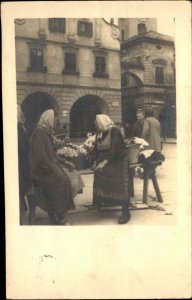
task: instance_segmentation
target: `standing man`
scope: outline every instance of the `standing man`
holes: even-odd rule
[[[131,137],[131,138],[133,137],[137,137],[141,138],[143,129],[143,126],[145,114],[144,110],[140,109],[137,109],[136,116],[137,116],[137,120],[134,125],[132,130]]]
[[[146,109],[145,114],[145,119],[144,119],[142,135],[141,137],[147,141],[151,147],[153,149],[160,152],[161,150],[161,129],[160,122],[154,117],[154,113],[153,109]]]

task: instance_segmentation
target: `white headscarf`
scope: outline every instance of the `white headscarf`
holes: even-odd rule
[[[44,111],[40,117],[40,119],[37,125],[40,126],[46,127],[50,130],[54,129],[53,128],[54,122],[54,111],[53,109],[49,109],[49,110]]]
[[[109,130],[110,128],[115,126],[114,122],[109,118],[110,117],[104,114],[98,114],[100,115],[96,115],[96,122],[99,128],[100,132],[104,132]]]

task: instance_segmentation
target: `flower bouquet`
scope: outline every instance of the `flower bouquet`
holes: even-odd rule
[[[85,141],[83,145],[84,147],[87,151],[87,152],[91,153],[95,145],[96,139],[96,134],[88,136],[87,140]]]
[[[74,148],[68,147],[67,145],[62,148],[57,150],[57,153],[60,157],[69,158],[77,157],[78,155],[78,154],[77,150],[73,149]]]
[[[52,137],[53,141],[54,147],[56,150],[61,148],[65,145],[65,141],[62,140],[53,135]]]

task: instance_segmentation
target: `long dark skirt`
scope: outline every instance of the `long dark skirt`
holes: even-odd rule
[[[75,207],[73,200],[72,191],[71,185],[68,177],[62,169],[61,167],[60,169],[60,173],[58,170],[57,174],[48,174],[40,179],[38,183],[36,181],[35,192],[37,199],[37,205],[44,210],[49,213],[63,214],[69,210],[74,209]]]
[[[95,172],[94,176],[93,191],[93,204],[95,205],[99,204],[114,205],[122,205],[125,200],[129,201],[129,187],[128,168],[128,164],[126,159],[120,160],[110,164],[107,164],[100,172]]]

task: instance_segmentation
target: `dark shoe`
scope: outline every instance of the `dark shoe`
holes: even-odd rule
[[[52,225],[57,225],[58,221],[56,217],[56,215],[52,214],[48,214],[50,223]]]
[[[54,225],[62,225],[60,226],[65,225],[72,225],[68,220],[67,222],[65,215],[63,214],[56,214],[56,224]]]
[[[118,218],[118,224],[124,224],[128,223],[129,219],[130,221],[131,215],[129,214],[125,215],[122,215],[122,216]]]

